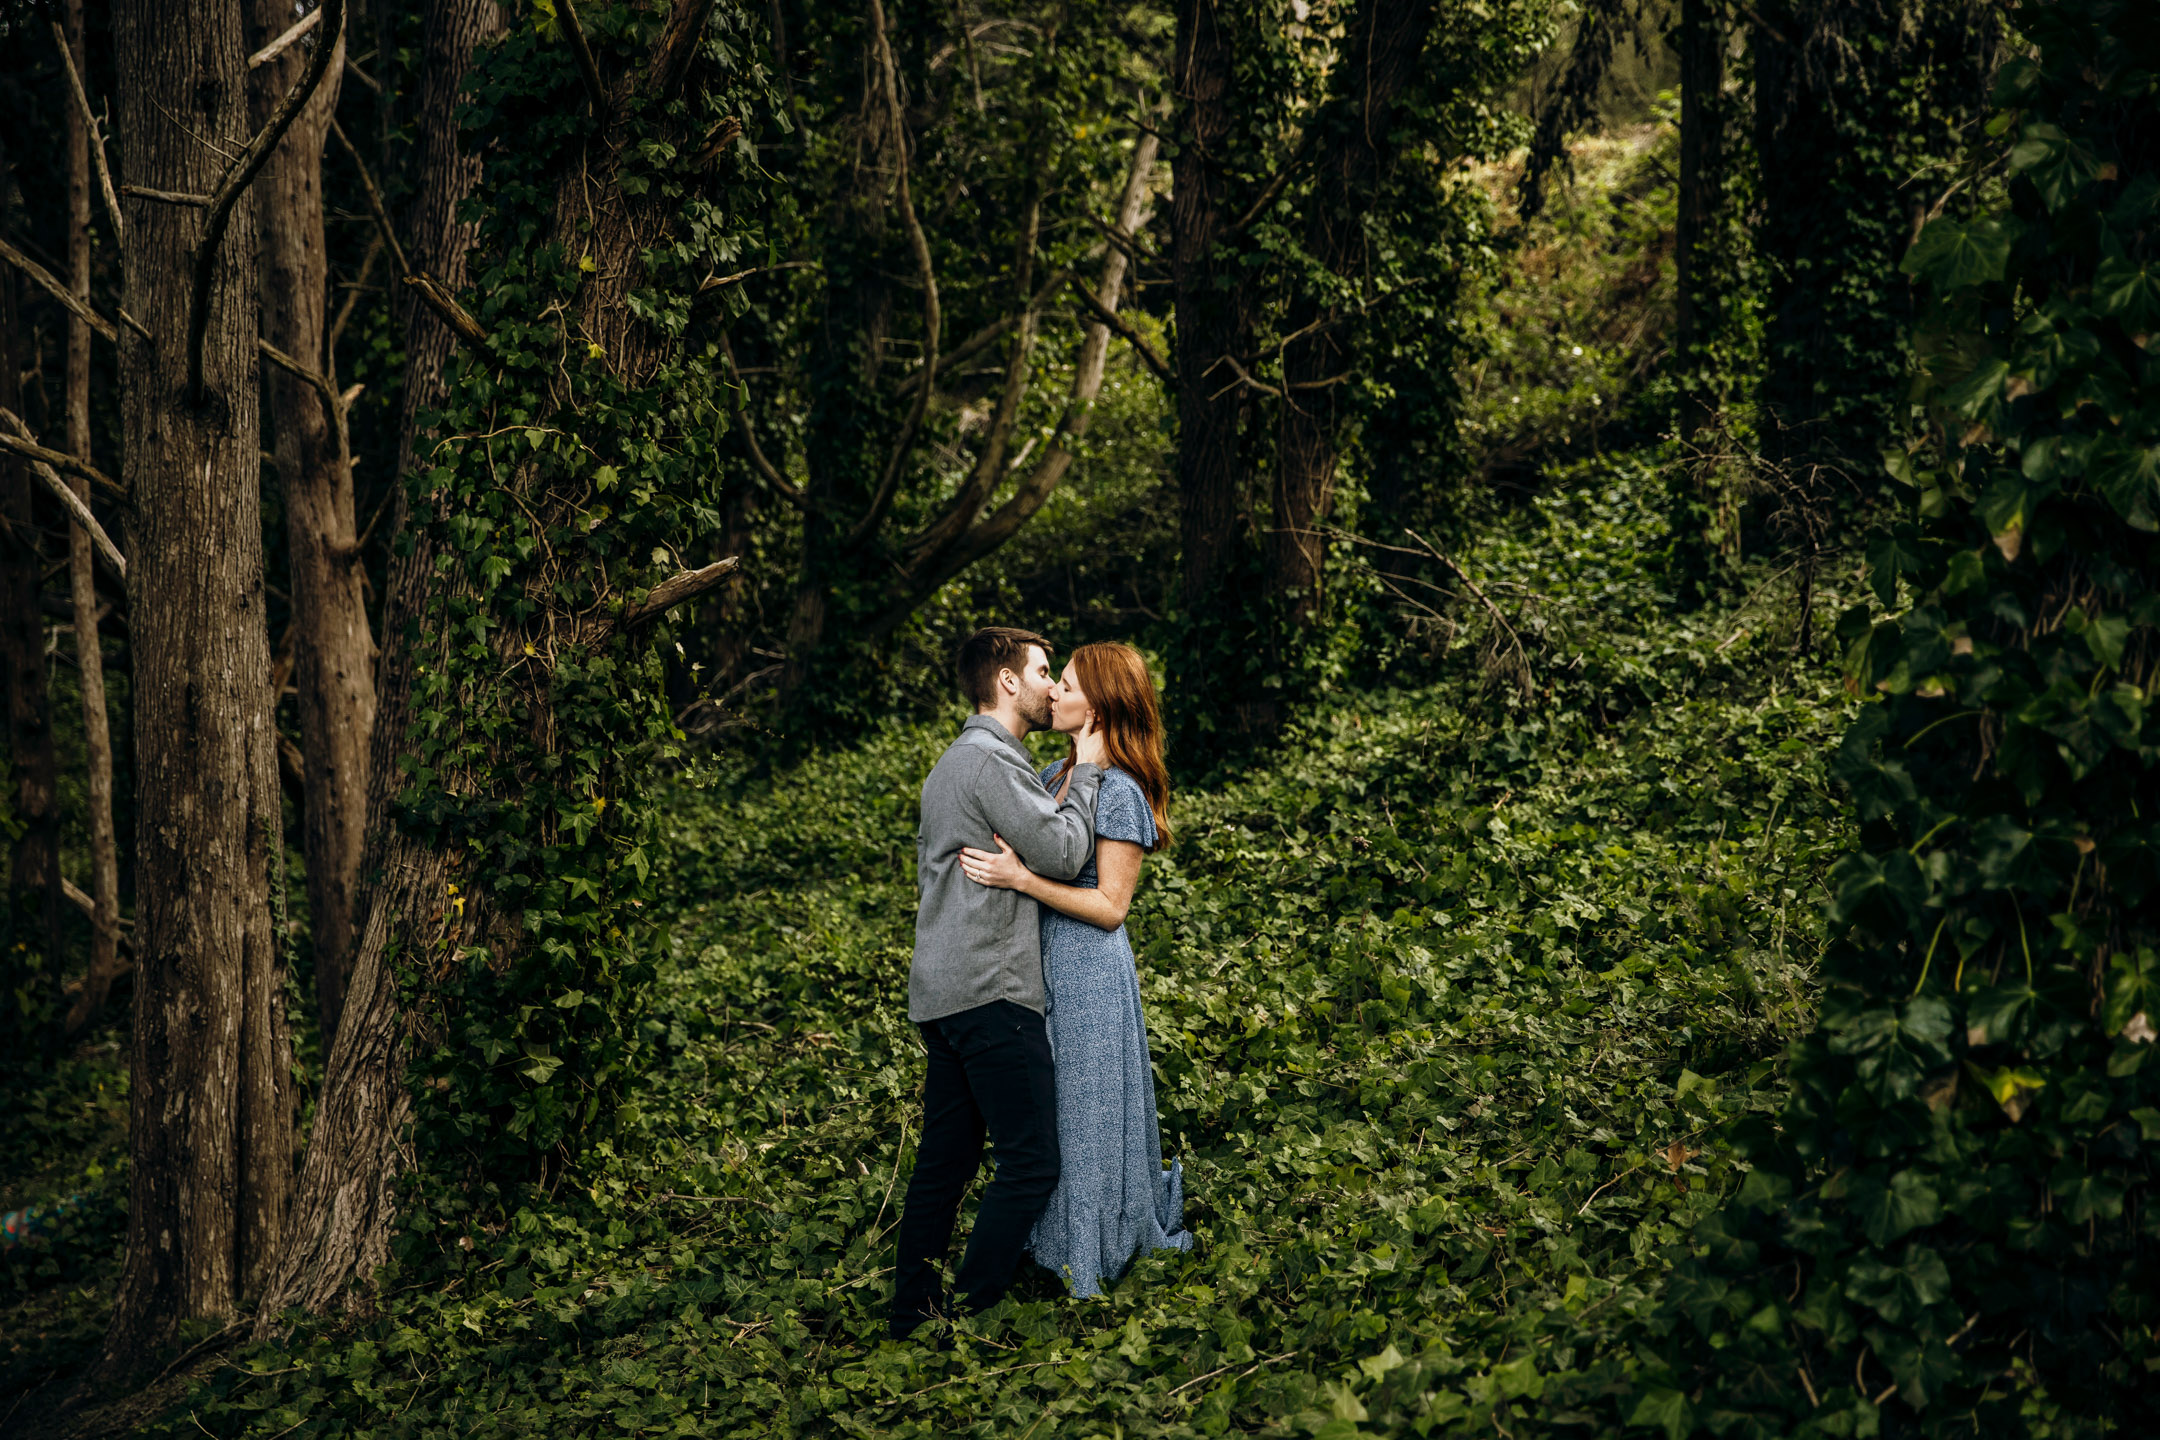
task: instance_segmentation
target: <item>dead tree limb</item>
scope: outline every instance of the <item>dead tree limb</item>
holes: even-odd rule
[[[649,71],[649,87],[663,101],[673,98],[682,85],[694,60],[715,0],[677,0],[671,10],[669,22],[654,51]]]
[[[53,27],[71,92],[91,141],[90,148],[100,182],[105,206],[117,246],[125,246],[125,231],[106,155],[102,128],[90,105],[86,91],[61,25],[55,22]]]
[[[678,571],[651,588],[643,601],[626,606],[620,614],[601,623],[589,636],[589,643],[597,644],[618,633],[646,623],[718,586],[740,566],[740,556],[730,556],[699,569]]]
[[[268,44],[248,58],[248,69],[255,70],[269,63],[317,27],[324,13],[323,8],[317,7]]]
[[[61,303],[68,310],[106,340],[117,341],[117,329],[113,322],[98,313],[57,278],[4,239],[0,239],[0,259],[12,264]]]
[[[87,505],[55,470],[53,461],[65,462],[69,468],[118,489],[91,467],[62,452],[51,450],[37,443],[25,424],[11,411],[0,407],[0,423],[8,428],[0,431],[0,446],[30,460],[32,469],[94,543],[123,581],[127,572],[126,560]]]
[[[1075,277],[1070,283],[1070,288],[1100,323],[1108,326],[1131,346],[1167,390],[1174,391],[1176,387],[1175,372],[1147,339],[1119,314],[1106,305]]]
[[[325,0],[321,10],[328,16],[303,76],[264,125],[227,168],[210,200],[204,226],[193,255],[193,284],[189,307],[186,343],[188,395],[195,403],[201,400],[203,377],[203,351],[208,323],[215,261],[239,198],[260,171],[321,82],[342,37],[346,13],[345,0]]]
[[[596,117],[604,116],[607,106],[607,99],[594,56],[587,41],[573,0],[558,0],[556,12],[568,40]]]
[[[895,166],[895,199],[923,284],[923,371],[934,372],[938,362],[941,314],[934,260],[911,198],[909,142],[894,56],[882,0],[869,0],[870,17],[875,36],[876,58],[893,134]],[[928,384],[918,387],[868,509],[844,539],[843,548],[852,550],[875,533],[892,501],[914,445],[933,388]]]
[[[120,500],[128,499],[126,488],[88,462],[66,452],[49,448],[37,443],[34,434],[20,417],[4,407],[0,407],[0,448],[6,448],[27,459],[78,475]]]

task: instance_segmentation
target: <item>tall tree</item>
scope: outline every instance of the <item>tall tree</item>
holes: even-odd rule
[[[1225,366],[1250,354],[1254,323],[1252,290],[1227,247],[1238,224],[1238,182],[1253,158],[1234,152],[1238,26],[1243,12],[1205,0],[1180,0],[1172,67],[1173,127],[1179,141],[1172,160],[1171,253],[1175,300],[1178,434],[1177,470],[1180,496],[1181,594],[1189,610],[1208,603],[1237,541],[1240,514],[1247,502],[1247,463],[1242,452],[1242,421],[1248,391]]]
[[[529,310],[497,311],[485,332],[438,282],[421,287],[487,365],[466,370],[442,392],[449,432],[431,440],[388,593],[363,918],[344,1018],[331,1050],[287,1248],[260,1315],[266,1331],[290,1308],[330,1309],[365,1281],[385,1250],[409,1104],[408,1042],[424,1020],[447,1099],[416,1119],[486,1172],[513,1183],[552,1174],[622,1078],[620,1048],[636,970],[612,896],[635,868],[616,830],[631,726],[652,720],[634,629],[719,583],[733,559],[656,578],[646,557],[687,541],[679,527],[696,509],[676,488],[705,481],[711,468],[682,450],[721,418],[714,375],[685,360],[683,327],[631,298],[636,291],[681,307],[735,236],[708,190],[711,164],[735,167],[742,120],[715,110],[733,98],[706,63],[709,25],[741,28],[738,13],[693,0],[589,32],[566,4],[551,37],[518,30],[484,50],[496,20],[486,0],[435,0],[428,24],[429,95],[447,110],[469,66],[486,66],[484,124],[500,171],[480,238],[492,267],[533,279]],[[448,221],[476,177],[463,143],[436,146],[422,168],[423,211]],[[467,235],[446,225],[427,239],[453,276]],[[423,1014],[407,1012],[396,967],[424,965]],[[555,363],[574,335],[576,370]]]
[[[127,1376],[151,1361],[187,1319],[225,1316],[260,1291],[278,1250],[291,1184],[295,1117],[283,1007],[284,968],[271,925],[272,886],[284,863],[259,508],[258,324],[253,180],[300,102],[320,79],[344,21],[342,0],[331,0],[302,85],[260,131],[248,126],[245,16],[240,0],[212,0],[178,10],[149,0],[124,0],[113,7],[118,125],[134,187],[203,198],[203,203],[136,202],[123,255],[123,306],[145,331],[121,338],[123,473],[134,506],[128,546],[137,804],[138,971],[133,1008],[128,1255],[99,1370]]]
[[[10,959],[10,977],[19,994],[4,995],[12,1022],[25,1017],[40,1022],[53,1000],[53,981],[61,955],[58,776],[39,597],[45,555],[31,464],[12,454],[0,453],[0,590],[0,665],[4,663],[12,810],[21,830],[8,857],[10,956],[35,955],[37,970],[16,971],[17,959]],[[0,265],[0,408],[21,414],[21,380],[30,351],[14,268]],[[6,138],[0,138],[0,240],[15,228],[19,210]]]
[[[1305,205],[1303,244],[1312,275],[1294,291],[1285,321],[1268,588],[1292,630],[1307,626],[1319,603],[1326,545],[1318,528],[1329,516],[1349,405],[1343,397],[1353,361],[1353,340],[1346,321],[1372,266],[1372,221],[1383,172],[1393,159],[1396,104],[1418,75],[1435,14],[1434,0],[1366,0],[1350,16],[1338,96],[1316,117],[1302,145],[1314,152],[1314,177]]]
[[[1730,35],[1722,0],[1680,0],[1677,36],[1681,89],[1680,148],[1675,242],[1676,302],[1674,347],[1684,371],[1681,424],[1690,432],[1699,427],[1714,402],[1701,371],[1708,358],[1702,353],[1721,325],[1720,296],[1716,291],[1716,234],[1726,222],[1726,58]]]
[[[119,947],[119,868],[114,816],[114,770],[101,641],[93,539],[83,525],[69,524],[69,569],[87,772],[86,797],[92,884],[90,964],[63,1024],[67,1034],[81,1030],[99,1010],[113,981],[123,970]],[[67,175],[67,240],[70,289],[87,310],[91,296],[91,161],[88,117],[72,97],[64,101]],[[82,314],[68,316],[64,381],[67,449],[78,458],[92,462],[90,400],[92,329]],[[67,66],[78,80],[88,72],[82,0],[67,0],[61,41],[68,53]],[[92,499],[88,477],[72,472],[66,477],[86,510]]]
[[[1759,215],[1754,245],[1765,271],[1763,366],[1759,396],[1766,450],[1780,463],[1859,458],[1867,467],[1893,420],[1908,362],[1903,337],[1911,316],[1909,287],[1896,271],[1897,261],[1948,185],[1943,168],[1981,115],[1999,41],[1995,9],[1983,0],[1777,0],[1751,9]]]
[[[409,1025],[388,945],[414,917],[436,914],[449,885],[449,856],[409,842],[397,829],[397,797],[409,780],[400,760],[408,745],[418,657],[410,643],[435,582],[434,548],[418,542],[393,552],[383,614],[384,644],[376,673],[377,712],[367,775],[366,824],[354,954],[338,1030],[329,1049],[316,1118],[300,1169],[286,1247],[260,1313],[259,1330],[268,1334],[288,1308],[327,1311],[387,1260],[402,1137],[409,1114]],[[477,52],[503,34],[502,14],[494,0],[426,0],[419,74],[418,134],[408,232],[410,270],[452,296],[464,290],[477,227],[463,212],[480,178],[480,159],[456,119],[460,91]],[[458,338],[451,321],[410,287],[404,301],[407,366],[398,454],[408,467],[417,459],[421,416],[439,408],[447,397],[446,370]],[[409,485],[401,474],[393,533],[410,535]]]
[[[311,45],[333,45],[327,74],[266,164],[254,188],[260,245],[261,332],[266,354],[284,357],[264,377],[272,450],[285,513],[291,603],[290,638],[304,782],[303,832],[316,1004],[324,1037],[334,1036],[339,1022],[355,930],[355,894],[365,829],[368,757],[375,712],[374,648],[366,613],[347,418],[326,321],[328,284],[321,160],[338,99],[344,40],[312,35],[253,68],[250,111],[260,126],[304,75]],[[254,42],[260,55],[293,26],[291,0],[253,0]]]

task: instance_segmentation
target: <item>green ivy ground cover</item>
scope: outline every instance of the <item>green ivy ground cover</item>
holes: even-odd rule
[[[1677,619],[1654,588],[1658,523],[1625,494],[1655,495],[1638,470],[1606,464],[1584,477],[1610,487],[1539,502],[1478,548],[1471,569],[1541,637],[1536,696],[1519,700],[1481,680],[1469,630],[1423,685],[1343,698],[1242,779],[1179,799],[1179,848],[1149,862],[1132,923],[1154,1044],[1167,1152],[1184,1159],[1196,1255],[1149,1258],[1100,1302],[1066,1301],[1046,1276],[961,1332],[951,1353],[881,1338],[892,1230],[904,1189],[920,1051],[904,1016],[916,786],[951,727],[893,729],[769,779],[738,774],[677,804],[660,991],[646,1027],[645,1084],[619,1135],[543,1200],[421,1208],[375,1320],[235,1357],[168,1422],[169,1434],[365,1436],[1374,1434],[1572,1429],[1596,1389],[1619,1382],[1610,1342],[1659,1287],[1666,1248],[1732,1184],[1720,1128],[1781,1101],[1780,1054],[1808,1020],[1825,868],[1847,838],[1822,762],[1848,713],[1832,666],[1793,660],[1781,586]]]

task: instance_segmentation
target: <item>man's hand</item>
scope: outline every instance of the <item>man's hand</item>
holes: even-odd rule
[[[988,887],[1024,890],[1032,874],[1016,853],[1006,847],[1001,836],[994,835],[994,842],[1000,847],[994,852],[964,846],[959,853],[962,868],[969,879]]]
[[[1075,759],[1077,763],[1101,766],[1108,763],[1106,739],[1094,716],[1090,714],[1083,726],[1075,737]]]

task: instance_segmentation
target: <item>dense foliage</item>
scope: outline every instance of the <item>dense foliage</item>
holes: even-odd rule
[[[1780,1103],[1780,1050],[1808,1024],[1820,873],[1847,833],[1820,766],[1840,696],[1829,668],[1790,660],[1790,621],[1716,606],[1673,632],[1648,565],[1657,521],[1628,495],[1640,472],[1617,460],[1479,547],[1479,575],[1499,593],[1544,595],[1540,675],[1553,700],[1525,706],[1486,681],[1474,628],[1458,634],[1440,682],[1346,699],[1300,732],[1282,760],[1227,787],[1186,794],[1178,850],[1149,861],[1133,923],[1159,1072],[1166,1150],[1184,1158],[1199,1255],[1149,1259],[1098,1305],[1057,1301],[1047,1277],[962,1334],[952,1354],[883,1340],[887,1250],[906,1171],[919,1062],[904,1008],[915,787],[950,725],[892,727],[766,780],[745,773],[676,803],[665,849],[661,998],[641,1037],[637,1115],[548,1197],[443,1199],[414,1219],[378,1321],[243,1357],[177,1414],[175,1434],[655,1433],[1000,1435],[1426,1432],[1458,1420],[1519,1426],[1555,1401],[1550,1372],[1591,1369],[1653,1295],[1670,1246],[1734,1179],[1719,1127]]]
[[[1633,1418],[1724,1435],[2082,1435],[2131,1432],[2148,1425],[2155,1372],[2152,1168],[2160,1118],[2151,1059],[2160,976],[2153,916],[2151,671],[2160,389],[2145,345],[2160,316],[2153,235],[2160,210],[2160,33],[2147,6],[2026,7],[2017,17],[2035,49],[2005,68],[1981,173],[2006,160],[2008,183],[1992,213],[1930,224],[1905,263],[1925,284],[1930,443],[1890,467],[1918,492],[1917,514],[1869,547],[1877,617],[1858,607],[1843,620],[1854,686],[1869,698],[1834,765],[1855,800],[1861,844],[1836,867],[1821,1028],[1795,1053],[1792,1100],[1776,1129],[1758,1125],[1744,1147],[1753,1167],[1736,1206],[1698,1225],[1672,1293],[1671,1369]]]

